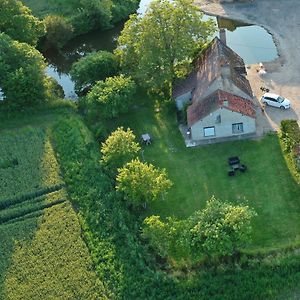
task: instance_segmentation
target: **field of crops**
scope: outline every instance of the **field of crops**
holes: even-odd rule
[[[14,131],[10,131],[1,134],[0,139],[0,207],[7,206],[14,202],[19,202],[20,198],[38,196],[51,190],[58,188],[63,182],[60,176],[59,167],[49,140],[44,130],[39,128],[25,127],[20,130]]]
[[[95,299],[105,299],[104,287],[95,274],[89,252],[81,236],[81,228],[77,216],[68,200],[68,195],[65,189],[58,164],[46,129],[29,127],[25,127],[21,129],[2,132],[0,136],[0,251],[0,299]]]

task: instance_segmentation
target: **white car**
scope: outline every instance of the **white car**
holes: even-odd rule
[[[267,105],[277,107],[283,109],[289,109],[291,105],[289,100],[283,97],[276,94],[270,93],[266,93],[262,96],[261,101],[261,102]]]

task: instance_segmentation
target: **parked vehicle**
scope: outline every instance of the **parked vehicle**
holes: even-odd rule
[[[276,94],[270,93],[266,93],[262,96],[261,101],[262,103],[267,105],[277,107],[283,109],[289,109],[291,105],[290,104],[290,100]]]

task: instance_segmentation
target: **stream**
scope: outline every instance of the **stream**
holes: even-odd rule
[[[46,73],[57,80],[63,88],[65,97],[76,100],[77,96],[74,90],[74,83],[69,74],[72,64],[80,58],[91,52],[102,50],[113,51],[116,46],[118,37],[124,25],[124,22],[117,24],[114,28],[104,31],[94,31],[84,35],[77,37],[72,40],[60,51],[49,50],[43,53],[48,64]],[[277,50],[271,35],[266,30],[259,26],[238,22],[231,20],[205,16],[205,18],[213,18],[220,28],[226,28],[226,35],[227,45],[240,55],[244,60],[245,64],[250,64],[271,61],[278,57]],[[144,14],[151,0],[142,0],[136,13]]]

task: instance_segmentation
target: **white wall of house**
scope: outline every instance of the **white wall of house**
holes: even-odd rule
[[[191,138],[196,141],[201,140],[219,138],[228,137],[238,135],[254,133],[256,132],[256,119],[241,114],[236,112],[233,112],[225,108],[220,108],[215,111],[201,120],[200,120],[191,126]]]
[[[191,101],[192,97],[192,90],[191,90],[187,92],[186,93],[179,96],[175,98],[175,100],[176,106],[178,110],[182,110],[183,109],[185,104]]]

